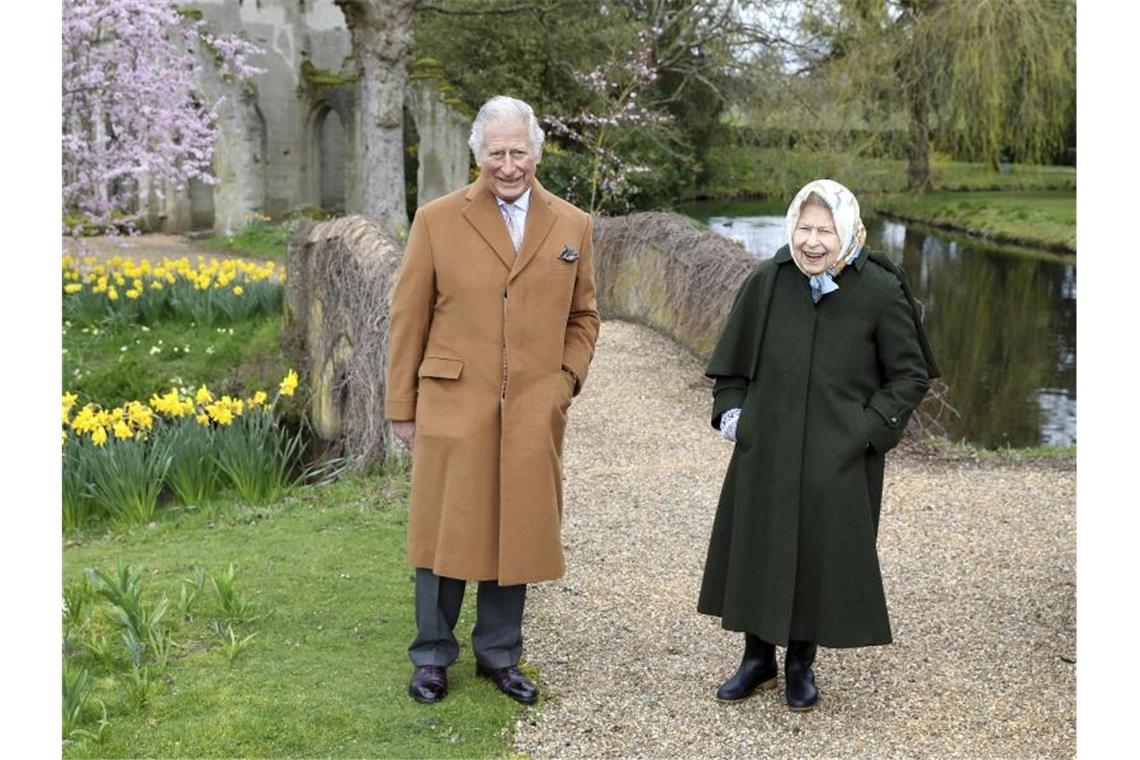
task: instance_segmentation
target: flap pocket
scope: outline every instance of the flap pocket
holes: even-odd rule
[[[460,359],[440,357],[426,357],[422,362],[418,370],[418,377],[429,377],[445,379],[458,379],[461,374],[464,362]]]

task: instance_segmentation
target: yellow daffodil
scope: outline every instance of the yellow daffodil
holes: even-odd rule
[[[195,418],[198,424],[205,426],[205,425],[209,425],[210,420],[209,415],[204,412],[197,414]]]
[[[79,283],[70,283],[64,287],[64,292],[68,294],[73,294],[82,290],[83,289],[83,285]]]
[[[65,392],[62,397],[62,420],[65,425],[68,421],[69,415],[77,400],[77,395],[72,393],[67,393]]]
[[[294,393],[299,383],[299,378],[297,374],[294,370],[290,369],[285,377],[281,382],[279,388],[280,395],[285,396],[292,396]]]
[[[127,414],[130,424],[136,428],[146,430],[150,430],[153,425],[153,414],[151,409],[136,401],[131,401],[127,407]]]
[[[98,422],[95,408],[89,404],[80,410],[80,411],[70,423],[72,430],[78,434],[87,432],[91,432],[98,426]]]
[[[234,418],[233,414],[229,405],[222,403],[216,403],[205,407],[210,418],[222,425],[227,425],[231,424]]]
[[[134,434],[129,426],[121,420],[119,420],[114,424],[113,429],[116,439],[127,439],[132,438]]]
[[[129,299],[133,300],[138,299],[141,294],[139,290],[131,289],[125,291],[125,296]]]
[[[107,439],[106,429],[100,426],[94,429],[91,434],[91,441],[95,446],[100,447],[106,443]]]
[[[118,294],[116,288],[112,286],[107,289],[107,298],[113,301],[118,299]]]
[[[232,291],[235,296],[240,296],[244,293],[244,289],[240,285],[234,287]]]
[[[263,405],[267,401],[268,397],[266,391],[258,390],[248,401],[248,406],[251,408],[256,408]]]
[[[195,401],[199,404],[206,404],[213,401],[213,396],[204,384],[197,391],[195,395]]]

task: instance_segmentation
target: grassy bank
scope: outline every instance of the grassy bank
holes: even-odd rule
[[[842,154],[739,146],[718,146],[710,150],[707,166],[707,180],[696,190],[695,197],[710,199],[750,198],[773,198],[788,202],[797,190],[812,179],[830,177],[842,182],[861,197],[903,192],[906,188],[906,162],[902,160],[861,158]],[[1076,171],[1073,167],[1013,165],[1009,174],[1001,174],[982,164],[936,160],[930,164],[934,191],[1005,191],[1076,190]]]
[[[1075,466],[1077,450],[1077,445],[1058,446],[1046,445],[1015,448],[1011,447],[988,449],[975,446],[964,441],[953,441],[943,436],[932,436],[920,439],[908,435],[900,445],[899,452],[905,455],[942,461],[958,461],[967,460],[998,464],[1049,463],[1064,467]]]
[[[457,630],[464,652],[450,672],[451,693],[440,705],[422,706],[405,694],[411,667],[405,652],[414,631],[412,575],[403,558],[407,483],[403,474],[381,478],[356,479],[321,488],[305,489],[265,509],[232,503],[212,517],[196,511],[168,512],[152,529],[137,529],[122,535],[70,542],[64,551],[64,584],[77,584],[87,567],[113,571],[119,561],[143,568],[144,599],[179,599],[181,585],[201,567],[212,578],[233,564],[238,571],[234,586],[251,606],[251,621],[233,625],[238,640],[256,634],[236,655],[228,638],[216,632],[227,615],[208,582],[184,619],[172,603],[166,619],[177,618],[173,634],[177,646],[162,677],[153,678],[145,704],[139,707],[120,677],[83,652],[70,659],[90,669],[95,687],[84,711],[84,725],[92,729],[101,715],[97,700],[106,704],[108,724],[101,741],[80,742],[64,748],[66,757],[218,757],[222,756],[465,757],[504,755],[511,728],[523,708],[498,694],[488,681],[475,678],[467,637],[474,619],[467,604]],[[103,614],[92,615],[92,626],[109,628]]]
[[[160,322],[148,327],[135,323],[108,323],[92,327],[65,324],[63,330],[63,388],[79,395],[82,403],[95,401],[106,406],[114,406],[133,399],[145,401],[153,394],[174,386],[197,387],[204,384],[221,393],[238,395],[256,388],[273,389],[285,371],[280,348],[280,339],[284,317],[275,315],[239,321],[218,327],[173,320]]]
[[[287,244],[292,228],[289,224],[262,222],[258,221],[248,225],[240,232],[227,236],[214,236],[198,241],[197,245],[207,251],[254,259],[273,260],[284,261],[286,254]]]
[[[876,198],[870,205],[873,210],[904,221],[925,223],[932,226],[959,231],[998,242],[1072,253],[1076,251],[1076,204],[1075,191],[1039,191],[1035,192],[973,192],[969,193],[937,192],[920,195],[895,194]]]

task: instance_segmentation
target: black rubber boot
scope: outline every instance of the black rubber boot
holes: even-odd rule
[[[792,711],[806,711],[812,709],[818,700],[819,696],[812,667],[817,651],[817,645],[811,642],[797,641],[789,641],[785,656],[785,686],[787,703]]]
[[[776,687],[778,671],[775,656],[775,645],[763,641],[754,635],[746,633],[744,654],[739,669],[717,690],[716,697],[721,702],[737,702],[748,698],[758,689],[772,689]]]

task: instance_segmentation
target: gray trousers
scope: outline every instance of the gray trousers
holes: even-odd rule
[[[417,634],[408,651],[411,660],[415,666],[427,665],[448,666],[458,658],[458,643],[454,635],[454,628],[458,619],[466,584],[465,580],[437,576],[430,569],[416,568],[415,603]],[[526,585],[501,586],[495,581],[479,581],[477,593],[476,622],[472,635],[472,647],[478,663],[491,668],[501,668],[517,665],[522,651],[522,622],[525,600]]]

